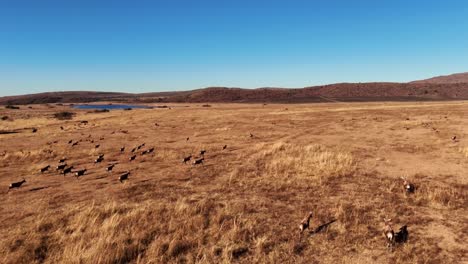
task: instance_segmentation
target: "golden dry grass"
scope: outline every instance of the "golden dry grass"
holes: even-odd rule
[[[2,130],[16,130],[20,133],[0,135],[0,185],[6,192],[1,192],[0,263],[326,263],[467,263],[468,210],[466,169],[468,161],[462,154],[468,127],[466,102],[449,103],[394,103],[291,105],[212,105],[208,108],[201,105],[176,105],[171,109],[159,109],[89,113],[78,110],[73,120],[60,121],[53,118],[53,113],[70,110],[65,107],[34,106],[34,109],[0,110],[0,116],[8,115],[11,119],[0,122]],[[410,235],[409,241],[392,251],[386,250],[382,230],[383,217],[393,218],[395,229],[407,224]],[[55,170],[41,174],[38,169],[49,164],[55,167],[58,159],[63,157],[77,169],[88,168],[88,173],[79,179],[59,175]],[[207,149],[204,165],[194,166],[182,163],[182,158],[190,153],[198,158],[200,149]],[[133,162],[128,161],[129,150],[145,142],[144,150],[155,146],[155,154],[137,156]],[[298,224],[308,211],[314,212],[310,230],[299,238]],[[408,177],[416,186],[416,193],[409,195],[404,193],[400,176]],[[23,187],[6,193],[8,183],[24,178],[28,181]],[[122,185],[117,176],[127,170],[132,171],[129,180]],[[99,153],[105,153],[105,164],[92,164]],[[104,167],[117,162],[114,173],[105,172]],[[82,141],[72,148],[67,142],[72,139]],[[450,138],[456,133],[461,142],[452,142]],[[23,128],[38,127],[37,134]],[[125,154],[118,151],[121,146],[126,146]],[[81,124],[79,120],[88,120],[89,124]]]

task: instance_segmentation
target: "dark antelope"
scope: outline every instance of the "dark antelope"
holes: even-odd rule
[[[115,165],[116,164],[112,164],[110,165],[105,169],[109,172],[112,171]]]
[[[87,170],[86,169],[82,169],[82,170],[77,171],[75,175],[76,175],[77,178],[84,175]]]
[[[203,157],[195,160],[194,159],[193,165],[203,164],[204,158]]]
[[[188,156],[183,158],[183,163],[185,163],[191,160],[192,156],[190,155]]]
[[[50,166],[51,165],[48,165],[40,169],[41,174],[42,173],[48,170],[49,170]]]
[[[71,166],[63,170],[62,174],[65,176],[67,173],[71,173],[73,168],[73,166]]]
[[[56,167],[57,170],[62,170],[67,166],[66,162],[65,164],[61,164]]]
[[[130,175],[130,172],[128,171],[125,173],[120,176],[119,175],[119,180],[122,184],[124,182],[122,181],[128,180],[128,176]]]
[[[9,186],[9,188],[7,192],[11,189],[16,188],[18,188],[22,186],[22,183],[23,185],[26,181],[24,178],[22,181],[18,182],[11,183]]]

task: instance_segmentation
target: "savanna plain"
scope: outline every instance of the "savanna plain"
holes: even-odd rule
[[[32,105],[0,110],[0,263],[468,263],[468,102],[420,102],[283,104],[174,104],[167,108],[101,111],[73,109],[65,105]],[[388,249],[383,234],[383,218],[391,218],[395,231],[406,224],[409,236],[407,241]],[[61,174],[56,168],[63,157],[72,170],[69,174]],[[300,234],[299,223],[311,211],[310,227]],[[402,176],[416,186],[414,193],[404,192]],[[23,180],[21,187],[9,189],[9,184]],[[127,180],[119,181],[119,175],[130,172]],[[71,116],[53,115],[64,111],[75,113]],[[86,168],[84,175],[76,177],[75,172]],[[102,162],[94,162],[100,154],[104,154]],[[111,172],[105,168],[115,163]],[[203,157],[201,164],[192,164]],[[49,170],[40,173],[49,164]]]

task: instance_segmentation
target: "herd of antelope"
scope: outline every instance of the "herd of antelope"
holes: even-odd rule
[[[88,171],[86,168],[75,170],[75,166],[67,164],[68,159],[65,157],[59,159],[57,164],[56,169],[61,175],[65,176],[68,174],[74,174],[77,179],[80,177],[85,175]],[[141,149],[147,144],[143,143],[133,148],[130,152],[130,157],[128,158],[129,162],[136,160],[138,154],[137,152],[141,150],[139,154],[142,156],[149,154],[154,153],[156,147],[152,147],[145,150]],[[202,149],[199,153],[199,157],[194,159],[192,165],[199,165],[204,163],[206,150]],[[11,183],[8,188],[7,194],[11,189],[17,189],[27,182],[24,178],[20,181]],[[68,143],[72,148],[85,141],[88,141],[94,144],[94,140],[91,139],[91,135],[89,135],[87,140],[78,140],[80,141],[69,140]],[[118,180],[122,183],[129,179],[130,171],[127,171],[122,174],[118,176]],[[94,165],[99,164],[103,162],[105,154],[99,154],[94,161]],[[104,169],[108,172],[112,172],[114,167],[119,164],[115,162],[115,163],[108,164]],[[39,173],[42,174],[51,170],[51,165],[47,165],[39,169]],[[192,154],[183,158],[182,162],[185,164],[192,159]],[[120,149],[120,154],[124,154],[126,147],[122,146]],[[100,148],[101,144],[95,144],[94,147],[96,149]],[[225,145],[221,148],[224,150],[228,147]],[[190,137],[186,137],[186,141],[188,141]],[[103,136],[99,140],[104,140]],[[54,141],[55,144],[59,141]]]

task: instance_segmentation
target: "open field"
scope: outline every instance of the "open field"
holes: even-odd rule
[[[263,263],[468,263],[468,102],[414,102],[410,103],[334,103],[291,105],[271,104],[212,104],[210,108],[196,104],[173,104],[171,109],[152,109],[95,113],[58,106],[33,105],[19,109],[0,109],[0,115],[9,117],[0,121],[0,217],[0,263]],[[382,231],[384,217],[393,219],[395,232],[401,226],[408,225],[409,240],[390,251],[386,247]],[[62,176],[54,169],[63,156],[76,170],[87,168],[87,172],[83,177]],[[190,154],[197,158],[201,149],[206,149],[204,165],[183,164],[181,159]],[[313,212],[310,228],[300,238],[298,225],[309,210]],[[401,176],[411,180],[416,186],[415,194],[405,194]],[[52,115],[61,111],[77,112],[72,120],[57,120]],[[130,150],[145,142],[134,161],[129,161]],[[7,193],[8,184],[24,179],[24,185]],[[131,171],[128,182],[120,183],[117,177],[126,171]],[[100,153],[105,154],[103,164],[93,164]],[[113,172],[106,172],[105,166],[117,162]],[[51,171],[40,173],[38,169],[51,164]],[[141,151],[155,147],[154,153],[140,155]],[[71,140],[79,143],[75,147],[67,143]]]

